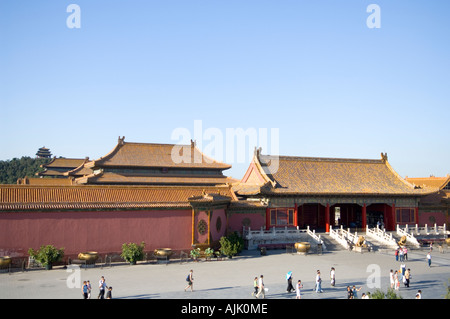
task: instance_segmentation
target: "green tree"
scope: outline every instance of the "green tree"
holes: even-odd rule
[[[371,295],[371,299],[403,299],[402,297],[395,292],[395,290],[389,288],[386,293],[379,289],[375,290]]]
[[[232,233],[226,237],[221,237],[220,241],[219,242],[221,246],[220,250],[222,254],[231,257],[239,253],[243,250],[244,246],[244,241],[242,237],[237,232],[233,232],[235,233]]]
[[[10,160],[0,161],[0,184],[17,184],[17,179],[27,177],[34,177],[37,172],[43,171],[43,169],[39,166],[48,163],[52,159],[40,158],[23,157],[19,158],[14,158]]]
[[[447,289],[447,293],[444,295],[444,299],[450,299],[450,279],[448,279]]]

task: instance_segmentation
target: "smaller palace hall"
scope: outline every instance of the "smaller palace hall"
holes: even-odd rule
[[[309,228],[319,232],[328,232],[331,227],[341,226],[355,228],[378,225],[383,225],[386,230],[394,230],[397,224],[447,224],[450,199],[450,177],[401,178],[390,165],[386,153],[378,159],[355,159],[321,158],[263,155],[261,149],[255,149],[253,158],[244,176],[239,180],[227,176],[226,172],[232,166],[207,157],[195,144],[185,145],[126,142],[124,137],[119,138],[117,144],[109,153],[95,160],[87,158],[54,158],[33,178],[26,177],[19,179],[15,185],[0,185],[0,255],[26,256],[28,249],[50,244],[65,248],[66,256],[75,255],[84,251],[96,251],[103,254],[119,252],[123,243],[145,241],[148,251],[166,246],[176,251],[191,250],[193,245],[215,247],[222,236],[236,231],[242,233],[244,227],[255,229],[286,228]]]

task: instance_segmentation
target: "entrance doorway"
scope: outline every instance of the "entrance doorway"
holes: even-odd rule
[[[361,227],[362,224],[361,220],[362,212],[362,207],[357,204],[349,204],[339,203],[330,207],[330,222],[333,227],[338,227],[342,226],[345,228],[354,228]]]

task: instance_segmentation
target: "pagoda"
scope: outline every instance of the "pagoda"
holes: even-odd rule
[[[49,149],[44,146],[44,147],[39,148],[38,152],[36,154],[37,158],[51,158],[51,154],[52,155]]]

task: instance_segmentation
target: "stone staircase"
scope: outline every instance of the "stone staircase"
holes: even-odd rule
[[[327,251],[336,251],[347,250],[342,245],[328,234],[326,233],[320,233],[321,237],[321,238],[324,242],[327,248]],[[377,241],[371,238],[367,238],[365,232],[358,232],[358,235],[366,237],[366,238],[368,242],[372,245],[372,248],[373,252],[381,251],[385,251],[392,250],[392,247]]]
[[[339,244],[339,243],[326,233],[320,233],[322,239],[326,247],[326,251],[336,251],[345,249]]]

